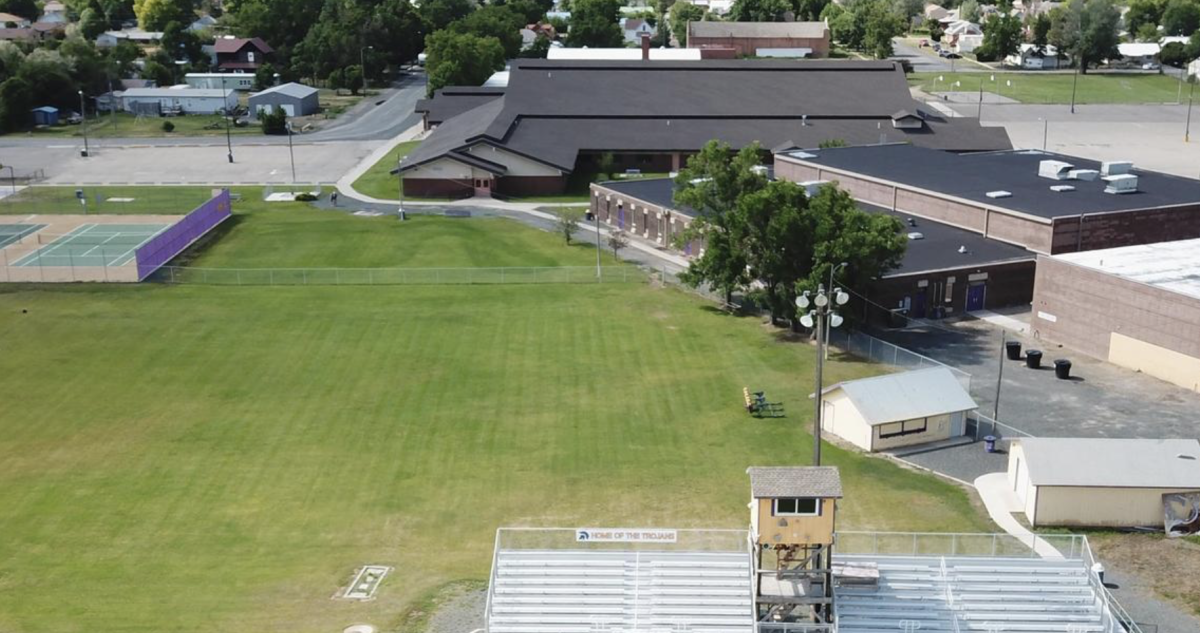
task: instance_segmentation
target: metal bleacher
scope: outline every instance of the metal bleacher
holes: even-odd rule
[[[570,550],[502,550],[497,551],[487,613],[488,633],[598,633],[614,631],[713,633],[750,633],[754,630],[750,560],[747,552]]]
[[[842,586],[835,588],[839,633],[960,632],[979,631],[990,633],[1103,633],[1111,630],[1112,619],[1105,602],[1092,585],[1087,565],[1078,559],[852,555],[835,557],[838,562],[876,564],[879,571],[878,586]]]

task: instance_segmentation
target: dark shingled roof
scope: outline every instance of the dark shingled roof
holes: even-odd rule
[[[755,498],[817,497],[822,498],[839,498],[843,497],[839,471],[835,466],[816,466],[814,467],[751,467],[747,469],[751,482],[751,494]]]
[[[436,159],[469,144],[485,141],[565,171],[573,170],[580,151],[695,152],[714,137],[739,148],[756,140],[769,149],[786,140],[808,148],[835,137],[852,144],[900,141],[957,151],[1009,149],[1011,145],[1003,128],[982,128],[975,119],[947,119],[925,111],[912,99],[901,68],[893,62],[753,60],[661,61],[519,60],[512,63],[506,94],[488,103],[495,108],[476,107],[446,121],[406,160],[406,169]],[[902,110],[922,113],[926,124],[916,129],[892,128],[892,114]],[[461,133],[469,127],[474,135]]]
[[[911,145],[892,144],[803,151],[812,158],[799,157],[803,161],[864,175],[1043,218],[1069,217],[1087,213],[1112,212],[1200,203],[1200,181],[1135,168],[1132,173],[1138,177],[1138,192],[1124,194],[1106,194],[1104,181],[1054,180],[1040,177],[1037,170],[1042,160],[1057,160],[1069,163],[1078,169],[1101,169],[1098,161],[1035,150],[1015,150],[970,154],[954,154]],[[998,190],[1012,192],[1012,197],[994,199],[986,197],[986,193]],[[1049,188],[1056,185],[1072,185],[1075,191],[1057,193]]]
[[[1021,247],[987,238],[978,233],[921,218],[914,218],[915,226],[909,226],[907,220],[910,216],[880,207],[859,202],[857,206],[869,212],[893,215],[905,223],[904,233],[919,232],[923,239],[908,241],[906,251],[899,266],[885,274],[884,278],[917,274],[940,270],[976,267],[1006,263],[1035,260],[1037,255]],[[696,217],[694,210],[673,203],[674,183],[671,179],[657,178],[622,181],[604,182],[600,185],[634,199]],[[966,247],[965,253],[958,252],[959,246]]]
[[[418,100],[414,112],[426,114],[426,121],[432,125],[439,125],[449,119],[487,103],[504,95],[505,87],[449,87],[437,90],[432,98]]]

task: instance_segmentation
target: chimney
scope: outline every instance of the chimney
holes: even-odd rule
[[[641,42],[642,60],[647,62],[650,58],[650,34],[642,34],[641,38]]]

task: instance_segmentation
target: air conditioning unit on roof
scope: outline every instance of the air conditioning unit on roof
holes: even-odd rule
[[[1105,180],[1107,184],[1104,190],[1105,193],[1114,194],[1119,194],[1132,193],[1137,191],[1138,177],[1131,174],[1122,174],[1105,177]]]
[[[1054,160],[1044,160],[1039,162],[1038,174],[1040,177],[1058,180],[1065,180],[1070,178],[1070,172],[1073,168],[1073,165],[1062,161]]]

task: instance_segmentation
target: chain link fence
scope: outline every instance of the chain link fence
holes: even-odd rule
[[[36,214],[106,214],[111,215],[134,214],[183,215],[210,199],[214,194],[215,188],[202,186],[183,187],[175,186],[45,186],[40,185],[26,187],[0,199],[0,215]],[[0,173],[0,189],[8,183]]]
[[[832,330],[830,344],[848,353],[871,361],[906,369],[918,369],[930,367],[943,367],[949,370],[966,390],[970,393],[972,381],[971,374],[894,344],[879,339],[860,331],[846,330]]]
[[[154,281],[177,284],[254,286],[388,285],[557,284],[646,283],[651,273],[637,266],[575,267],[503,267],[481,268],[213,268],[168,266],[160,269],[150,278]]]

